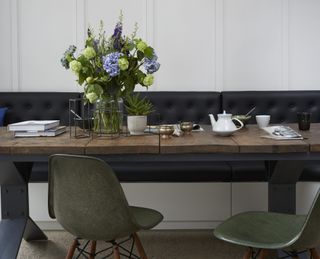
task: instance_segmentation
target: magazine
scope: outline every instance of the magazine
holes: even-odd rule
[[[279,140],[284,140],[303,139],[303,136],[291,128],[287,126],[269,126],[271,127],[266,127],[262,129],[269,135],[263,135],[262,137],[274,139]]]

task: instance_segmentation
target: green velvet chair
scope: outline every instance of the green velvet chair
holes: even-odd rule
[[[81,253],[92,259],[98,254],[107,253],[106,248],[96,252],[97,241],[101,240],[110,242],[109,252],[115,259],[119,259],[121,255],[131,256],[133,249],[133,244],[135,244],[140,258],[148,259],[139,238],[137,234],[138,230],[146,230],[152,228],[162,221],[163,217],[161,213],[151,209],[129,206],[122,189],[111,167],[101,160],[93,157],[70,155],[52,155],[49,159],[49,214],[52,218],[56,218],[63,228],[75,236],[72,246],[70,247],[66,258],[71,259],[74,254],[76,249]],[[122,244],[127,236],[132,243],[130,251]],[[81,248],[80,241],[87,240]]]
[[[235,244],[247,247],[249,247],[243,258],[245,259],[254,258],[265,258],[269,250],[281,250],[289,256],[287,257],[299,258],[299,254],[308,250],[310,253],[310,258],[316,259],[320,259],[320,257],[315,248],[316,246],[320,245],[320,200],[319,189],[317,194],[309,212],[307,216],[265,212],[246,212],[233,216],[217,227],[214,231],[214,235],[219,239]],[[253,248],[259,249],[254,254]]]

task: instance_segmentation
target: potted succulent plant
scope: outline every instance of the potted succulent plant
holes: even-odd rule
[[[128,129],[131,135],[142,135],[147,126],[147,115],[153,112],[153,106],[151,102],[145,98],[140,98],[139,94],[131,94],[133,95],[129,95],[125,98],[126,104],[125,103],[126,110],[128,114],[127,119],[127,123]]]

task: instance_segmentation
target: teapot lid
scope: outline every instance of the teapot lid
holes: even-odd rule
[[[223,110],[223,113],[219,114],[218,115],[218,116],[227,117],[232,116],[232,114],[228,113],[225,112],[227,111]]]

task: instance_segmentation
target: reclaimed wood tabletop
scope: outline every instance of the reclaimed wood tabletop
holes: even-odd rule
[[[215,136],[211,129],[211,126],[205,125],[201,125],[204,131],[193,132],[189,135],[183,134],[179,137],[173,136],[167,139],[160,138],[160,153],[167,153],[165,154],[174,153],[235,153],[239,152],[238,146],[232,138],[227,137]]]
[[[257,125],[247,125],[236,134],[232,135],[232,139],[236,142],[239,147],[239,153],[281,153],[304,152],[309,152],[309,144],[304,140],[279,140],[267,138],[262,137],[268,135],[264,130],[258,128]],[[294,126],[289,124],[286,126]]]

